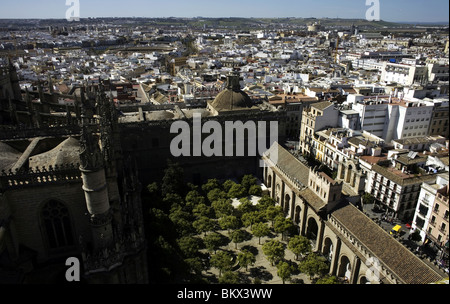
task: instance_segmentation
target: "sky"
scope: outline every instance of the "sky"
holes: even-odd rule
[[[373,2],[378,1],[380,5],[380,18],[385,21],[400,22],[449,22],[449,0],[443,0],[310,0],[157,0],[34,0],[2,0],[0,18],[53,18],[62,19],[66,18],[66,13],[75,1],[79,2],[80,18],[97,17],[194,17],[200,16],[205,17],[291,17],[308,18],[312,17],[319,18],[348,18],[365,19],[367,10],[374,5]]]

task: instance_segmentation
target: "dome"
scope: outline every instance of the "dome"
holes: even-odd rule
[[[239,80],[239,76],[231,75],[227,77],[227,88],[223,91],[218,94],[214,100],[210,104],[210,106],[219,112],[224,111],[238,110],[252,107],[253,103],[250,97],[244,92],[240,89]]]

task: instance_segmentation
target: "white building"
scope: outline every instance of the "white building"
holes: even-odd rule
[[[428,130],[432,115],[433,106],[417,100],[409,100],[401,98],[390,98],[388,99],[375,97],[349,96],[348,100],[352,100],[352,109],[359,114],[359,128],[383,139],[387,142],[398,139],[424,136],[428,135]]]
[[[396,83],[402,85],[408,86],[414,84],[425,85],[428,81],[428,69],[426,65],[416,65],[412,64],[396,63],[384,62],[381,74],[380,81],[387,83]]]

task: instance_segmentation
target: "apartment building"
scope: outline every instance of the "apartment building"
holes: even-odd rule
[[[434,174],[413,174],[400,170],[393,166],[389,160],[388,162],[379,163],[372,166],[372,170],[368,173],[365,191],[370,194],[376,199],[376,203],[382,207],[390,215],[403,220],[408,221],[412,220],[414,214],[422,183],[425,182],[431,182],[436,179]]]
[[[300,137],[300,152],[305,153],[311,153],[312,149],[313,141],[314,134],[318,131],[323,130],[329,127],[337,127],[338,122],[339,110],[335,108],[334,104],[331,102],[325,101],[312,104],[309,108],[304,108],[302,115]]]
[[[449,81],[449,66],[447,65],[436,63],[430,63],[427,65],[428,69],[428,79],[430,82],[445,81]]]
[[[359,125],[361,130],[364,130],[379,137],[384,137],[385,131],[389,126],[390,119],[389,106],[387,100],[377,99],[373,100],[372,98],[369,99],[364,99],[363,101],[352,104],[352,109],[359,114]]]
[[[438,255],[441,260],[441,266],[448,268],[449,254],[449,186],[448,182],[447,185],[437,191],[437,193],[432,211],[432,215],[430,223],[430,226],[427,230],[427,239],[431,240],[432,244],[436,246],[438,250]]]
[[[406,150],[415,151],[422,151],[429,150],[433,144],[440,144],[445,146],[446,141],[445,137],[441,136],[421,136],[417,137],[400,139],[393,140],[392,143],[394,145],[394,149]]]
[[[359,125],[361,129],[383,139],[388,143],[394,140],[405,138],[418,137],[428,135],[428,130],[433,111],[433,105],[427,104],[419,100],[411,100],[395,97],[389,97],[388,99],[384,98],[363,98],[356,101],[351,104],[354,111],[358,112],[359,116]]]
[[[448,138],[449,134],[449,104],[448,100],[435,100],[431,102],[426,103],[433,106],[433,110],[431,118],[430,117],[430,122],[428,131],[428,135],[434,136],[435,135],[440,135],[444,137]]]
[[[415,212],[412,224],[412,228],[418,230],[423,242],[425,243],[427,239],[432,242],[438,247],[443,248],[446,241],[448,241],[449,227],[449,205],[448,201],[449,191],[449,179],[448,172],[444,174],[438,174],[434,180],[428,183],[424,182],[421,186],[421,190],[419,195],[418,202]]]
[[[273,96],[269,98],[269,104],[274,106],[285,110],[287,114],[286,135],[289,138],[299,138],[300,134],[303,109],[309,107],[313,103],[317,103],[319,99],[315,97],[311,97],[298,93],[291,93],[289,94],[278,94]]]
[[[390,142],[392,139],[408,138],[428,135],[428,130],[433,112],[433,106],[427,104],[421,101],[412,101],[405,99],[393,99],[390,105],[393,117],[398,116],[396,123],[391,125],[393,126],[392,131],[388,129],[385,135],[386,140]]]
[[[428,81],[428,67],[425,65],[412,64],[398,63],[384,62],[384,64],[381,72],[380,81],[387,83],[396,83],[401,85],[408,86],[415,84],[421,85],[425,85]]]

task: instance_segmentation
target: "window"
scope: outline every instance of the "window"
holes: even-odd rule
[[[428,208],[425,206],[421,204],[420,203],[419,210],[419,214],[424,215],[422,216],[426,216],[428,211]]]
[[[54,249],[72,246],[74,245],[74,239],[68,209],[61,203],[57,201],[52,200],[45,205],[42,210],[42,217],[47,239],[48,240],[48,244],[51,249]]]
[[[439,204],[436,204],[434,210],[434,212],[438,212],[439,210]]]

